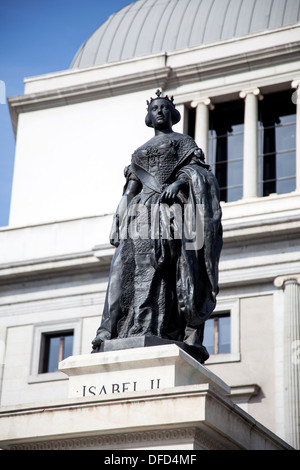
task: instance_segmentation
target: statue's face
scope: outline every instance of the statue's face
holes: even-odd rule
[[[169,103],[164,99],[156,99],[151,103],[149,112],[154,129],[168,129],[172,127],[172,115]]]

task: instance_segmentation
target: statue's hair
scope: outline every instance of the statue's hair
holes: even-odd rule
[[[171,109],[172,125],[173,125],[177,124],[180,120],[181,119],[181,115],[180,113],[170,101],[164,97],[159,97],[159,99],[165,99],[165,100],[169,105],[170,111]],[[145,118],[145,122],[148,127],[153,127],[153,126],[150,114],[151,106],[155,100],[153,100],[149,105],[147,114]]]

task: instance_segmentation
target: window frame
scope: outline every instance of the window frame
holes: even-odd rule
[[[65,342],[65,338],[72,336],[73,339],[72,344],[72,350],[73,352],[74,338],[74,330],[73,329],[69,330],[55,332],[43,333],[42,332],[41,339],[40,357],[39,364],[39,374],[50,373],[54,371],[45,370],[49,367],[49,360],[51,344],[51,339],[55,338],[59,338],[58,357],[58,362],[60,362],[64,359],[63,354]]]
[[[257,194],[259,198],[267,197],[271,194],[288,194],[296,190],[296,140],[295,141],[293,146],[282,149],[276,147],[278,132],[282,129],[294,128],[295,138],[296,139],[297,128],[297,107],[292,101],[292,90],[284,90],[271,93],[265,94],[264,99],[259,102],[257,127],[258,131],[258,160],[257,164],[258,182]],[[294,160],[295,170],[294,174],[283,176],[277,175],[277,164],[281,155],[294,154]],[[289,191],[283,192],[279,190],[280,182],[294,180],[294,184]],[[266,134],[273,132],[273,136],[268,138],[271,146],[268,153],[264,149]],[[270,172],[275,174],[269,178],[266,178],[264,173],[269,160]],[[286,123],[279,120],[287,116],[294,116],[293,120]],[[276,102],[277,109],[275,109],[273,102]],[[268,189],[268,186],[275,186],[271,189]]]
[[[229,312],[230,318],[230,353],[224,353],[210,354],[209,358],[205,364],[207,365],[219,363],[232,362],[238,362],[241,360],[240,347],[240,303],[239,299],[218,299],[217,305],[212,315],[221,315]]]
[[[213,350],[214,352],[209,354],[217,355],[215,354],[223,354],[219,352],[220,344],[220,334],[221,330],[220,325],[220,319],[223,318],[229,318],[230,320],[230,326],[231,324],[231,314],[230,310],[225,312],[218,312],[217,314],[215,311],[207,321],[213,320],[212,332],[213,342]],[[230,338],[230,343],[229,341],[230,348],[231,350],[231,336]],[[207,345],[205,345],[206,347],[207,349]]]
[[[221,200],[227,203],[239,201],[243,198],[243,176],[244,154],[244,102],[241,100],[232,100],[216,104],[214,109],[209,112],[208,149],[207,161],[216,177],[219,183]],[[232,158],[228,153],[228,147],[233,137],[242,136],[242,144],[241,153]],[[240,165],[239,174],[239,178],[235,181],[231,181],[230,171],[237,165]],[[231,192],[236,190],[240,193],[240,197],[232,199]],[[221,117],[229,114],[231,118],[229,121]],[[226,151],[222,154],[222,143]],[[221,154],[225,158],[218,160]]]
[[[28,383],[44,382],[47,381],[68,379],[68,377],[63,373],[59,371],[53,372],[40,372],[40,358],[43,336],[44,335],[63,333],[67,331],[73,331],[73,355],[77,355],[80,354],[81,330],[81,320],[78,321],[49,323],[41,325],[36,325],[34,326],[32,354],[30,376],[29,374]]]

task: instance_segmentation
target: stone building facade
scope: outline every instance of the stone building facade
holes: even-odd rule
[[[0,343],[0,405],[5,407],[66,397],[67,377],[57,370],[57,362],[68,355],[89,354],[102,310],[113,248],[108,244],[112,216],[121,195],[124,182],[123,169],[129,164],[132,151],[153,135],[145,125],[146,101],[159,88],[173,97],[182,117],[175,130],[192,135],[203,150],[219,181],[222,199],[224,243],[220,264],[220,291],[216,309],[206,328],[206,342],[211,354],[206,367],[231,386],[231,398],[257,420],[293,446],[299,449],[300,273],[300,11],[300,0],[241,0],[200,2],[191,0],[137,0],[113,15],[87,40],[75,57],[69,70],[26,79],[24,94],[8,99],[16,138],[16,156],[9,227],[0,228]]]

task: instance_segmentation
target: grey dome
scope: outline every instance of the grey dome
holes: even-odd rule
[[[70,68],[82,68],[165,51],[169,52],[182,49],[241,36],[265,30],[298,23],[300,19],[300,0],[136,0],[109,17],[90,37],[81,47],[77,53]]]

